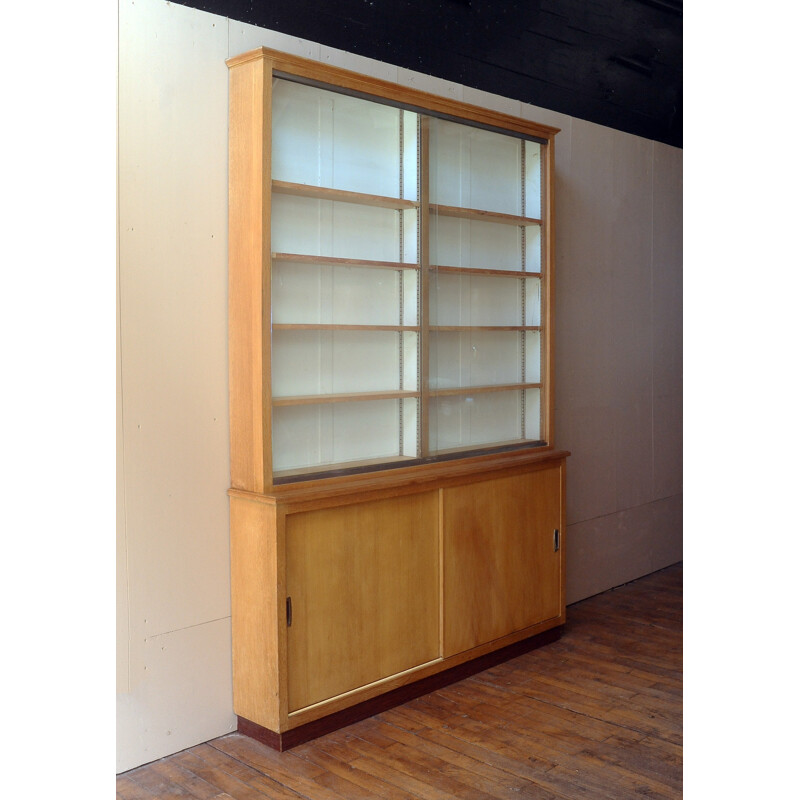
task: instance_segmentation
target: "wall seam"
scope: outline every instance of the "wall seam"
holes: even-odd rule
[[[646,502],[618,508],[611,512],[598,514],[594,516],[568,522],[568,526],[578,525],[614,516],[637,509],[683,496],[683,491],[655,498]]]
[[[651,151],[651,176],[650,199],[651,228],[650,259],[650,359],[651,373],[650,377],[651,387],[651,492],[654,497],[656,493],[656,482],[655,478],[656,466],[655,399],[655,328],[656,310],[654,285],[655,265],[655,243],[656,231],[655,208],[655,192],[656,184],[655,180],[656,162],[655,142],[651,141],[650,145]]]

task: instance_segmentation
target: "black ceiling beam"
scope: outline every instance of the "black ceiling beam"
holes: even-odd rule
[[[682,3],[677,0],[399,0],[338,0],[334,3],[317,0],[178,0],[188,6],[525,102],[671,145],[682,147]]]

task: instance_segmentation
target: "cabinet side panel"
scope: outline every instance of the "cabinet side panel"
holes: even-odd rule
[[[234,708],[236,714],[274,731],[280,730],[279,656],[279,597],[282,593],[278,567],[278,542],[275,507],[270,505],[231,497],[231,594],[233,658]]]
[[[269,353],[264,330],[264,308],[269,306],[269,284],[266,267],[269,256],[269,207],[267,179],[269,172],[270,146],[269,118],[265,111],[269,93],[268,71],[262,59],[234,66],[230,73],[229,179],[229,360],[231,447],[231,482],[233,487],[261,493],[270,482],[271,459],[269,427],[265,409],[270,372]]]

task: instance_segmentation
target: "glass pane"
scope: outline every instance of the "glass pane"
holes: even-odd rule
[[[522,270],[522,240],[520,227],[484,221],[468,220],[444,216],[440,214],[432,214],[430,226],[430,262],[435,265],[485,269]]]
[[[541,389],[530,389],[525,391],[525,438],[532,441],[539,441],[541,438],[542,423],[541,414]]]
[[[514,390],[465,395],[448,396],[433,398],[431,402],[430,425],[430,437],[431,451],[435,453],[450,450],[485,445],[519,442],[523,440],[523,391]]]
[[[524,216],[541,219],[541,206],[542,197],[541,170],[542,146],[538,143],[530,141],[525,141],[525,207],[523,212]]]
[[[430,321],[432,325],[451,326],[523,325],[522,301],[523,281],[515,278],[508,279],[491,276],[470,275],[435,272],[430,279]]]
[[[511,331],[474,331],[452,332],[431,332],[430,368],[431,372],[430,388],[434,390],[475,386],[500,385],[523,382],[523,334]]]
[[[518,215],[522,215],[522,155],[523,141],[517,138],[439,119],[432,119],[430,126],[430,190],[432,203]]]
[[[418,275],[415,270],[405,271],[330,265],[315,263],[298,263],[276,260],[272,266],[272,283],[273,323],[305,323],[383,325],[416,325],[417,314],[416,289]]]
[[[274,330],[272,336],[272,393],[275,398],[324,394],[357,393],[380,391],[417,391],[416,351],[418,335],[414,332],[327,330]]]
[[[401,169],[401,127],[410,141],[403,149],[416,149],[416,114],[365,100],[276,78],[273,83],[273,116],[272,169],[273,179],[278,180],[393,197],[401,197],[401,174],[408,171],[408,163]],[[406,199],[416,199],[416,179],[406,177],[403,181]]]
[[[405,449],[401,437],[409,418],[408,404],[416,405],[416,400],[391,400],[385,400],[274,407],[272,423],[273,433],[273,464],[276,472],[329,466],[376,459],[391,460],[403,457]]]
[[[273,252],[397,262],[402,260],[403,250],[401,246],[399,212],[384,208],[285,195],[273,193],[271,232]]]

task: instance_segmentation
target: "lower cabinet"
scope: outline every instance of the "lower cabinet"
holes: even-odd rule
[[[553,453],[494,470],[453,469],[403,481],[401,476],[375,484],[331,483],[318,487],[286,486],[264,496],[231,489],[231,545],[234,706],[241,730],[281,750],[350,722],[346,715],[356,706],[385,708],[388,699],[406,691],[399,702],[470,663],[564,623],[564,561],[565,453]]]

